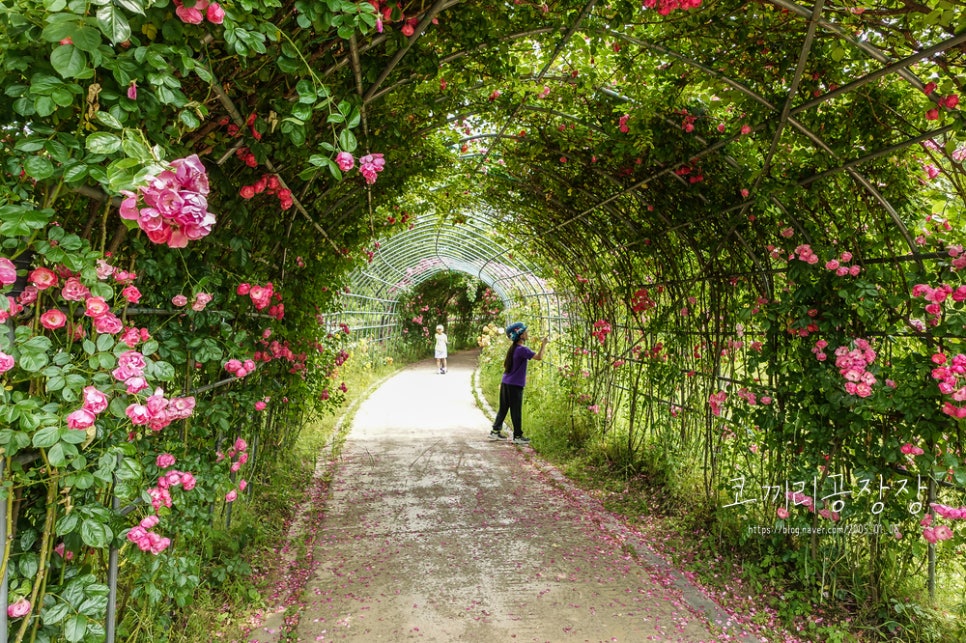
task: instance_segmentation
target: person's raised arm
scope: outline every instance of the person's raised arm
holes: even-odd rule
[[[549,337],[544,337],[542,340],[541,345],[538,351],[532,359],[535,360],[541,360],[543,356],[545,347],[549,341]]]

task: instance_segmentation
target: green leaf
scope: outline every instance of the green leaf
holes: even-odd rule
[[[299,70],[300,66],[299,62],[295,59],[284,56],[279,56],[276,60],[276,64],[283,73],[290,74],[294,74]]]
[[[55,524],[55,533],[60,536],[69,534],[75,531],[79,523],[79,516],[75,513],[69,513],[59,518]]]
[[[52,52],[50,58],[51,65],[63,78],[77,78],[82,76],[87,69],[87,57],[81,50],[72,44],[58,46]]]
[[[71,643],[78,643],[83,640],[87,632],[89,619],[84,614],[78,614],[67,620],[64,627],[64,635],[67,641]]]
[[[87,166],[85,163],[78,161],[71,161],[64,165],[62,172],[63,174],[64,181],[68,183],[74,183],[79,182],[86,178],[88,174]]]
[[[41,138],[24,138],[17,142],[14,148],[18,151],[26,153],[33,153],[44,149],[46,141]]]
[[[60,438],[60,432],[58,427],[52,426],[49,427],[45,427],[37,431],[34,435],[32,441],[33,446],[37,448],[48,448],[59,442]]]
[[[171,364],[164,361],[156,361],[156,362],[149,364],[145,372],[152,378],[169,381],[175,378],[175,369]]]
[[[128,11],[141,15],[144,15],[144,3],[140,0],[114,0],[117,4]]]
[[[51,606],[45,606],[41,613],[41,617],[42,621],[45,626],[52,626],[62,621],[68,614],[70,610],[69,606],[63,602],[58,602]]]
[[[38,555],[31,553],[27,553],[22,556],[18,565],[21,575],[27,578],[33,578],[39,569]]]
[[[116,117],[108,112],[100,111],[95,113],[95,119],[104,126],[114,129],[122,129],[122,125]]]
[[[197,342],[193,342],[189,345],[194,352],[194,359],[199,362],[207,362],[211,361],[220,362],[223,357],[223,351],[217,342],[211,338],[204,338]]]
[[[129,40],[131,33],[131,28],[125,16],[112,4],[107,4],[100,7],[97,11],[97,23],[102,32],[111,42],[115,44]]]
[[[47,459],[52,468],[63,468],[67,463],[64,445],[59,442],[50,447],[47,453]],[[78,433],[83,433],[80,431],[75,431]]]
[[[38,181],[44,180],[52,176],[54,169],[50,159],[45,156],[31,156],[26,159],[24,163],[24,168],[27,174]]]
[[[191,130],[197,129],[200,126],[201,122],[197,115],[192,110],[182,110],[179,114],[179,120]]]
[[[95,53],[102,43],[101,34],[94,28],[85,24],[76,24],[74,29],[70,36],[74,45],[83,51],[90,53]]]
[[[348,117],[348,127],[353,128],[357,127],[361,121],[361,116],[360,112],[357,108],[353,108]]]
[[[79,610],[82,614],[85,614],[93,618],[98,618],[106,609],[108,602],[108,597],[104,594],[97,594],[91,595],[89,594],[86,600],[80,605]],[[88,587],[88,593],[92,588]]]
[[[117,151],[121,148],[121,139],[117,135],[104,132],[95,132],[86,138],[86,149],[94,154],[111,154]]]
[[[151,339],[144,343],[141,347],[141,351],[142,355],[147,356],[152,355],[157,352],[159,346],[157,340]]]
[[[113,533],[108,526],[98,521],[91,519],[85,519],[81,524],[80,533],[82,541],[87,545],[96,548],[104,548],[108,546],[113,538]]]
[[[299,102],[301,103],[314,104],[318,98],[313,83],[306,79],[301,79],[296,86],[296,90],[299,96]]]
[[[18,361],[19,366],[24,370],[28,372],[37,372],[44,368],[49,362],[49,357],[47,353],[51,346],[50,338],[42,336],[37,336],[32,338],[20,345],[20,353]]]
[[[61,433],[61,442],[67,445],[64,449],[67,454],[72,455],[76,455],[76,450],[72,445],[80,444],[87,440],[87,436],[86,431],[66,428]]]
[[[354,152],[357,147],[357,141],[355,136],[350,130],[346,129],[341,132],[339,136],[339,141],[341,149],[350,153]]]
[[[66,379],[62,376],[58,375],[48,379],[45,387],[47,392],[55,392],[63,389],[66,383]]]
[[[97,350],[105,352],[110,351],[115,347],[116,343],[112,335],[104,333],[99,335],[96,340],[96,344]]]

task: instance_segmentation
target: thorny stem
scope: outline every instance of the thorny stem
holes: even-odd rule
[[[46,585],[47,567],[46,563],[50,553],[50,542],[54,527],[57,511],[57,494],[58,482],[56,477],[52,477],[48,480],[47,511],[41,539],[40,564],[33,586],[30,599],[30,612],[24,616],[13,643],[22,643],[31,621],[30,615],[37,608],[39,595],[42,600],[41,587]],[[46,454],[42,449],[42,454],[46,463]],[[39,618],[34,627],[39,627],[40,623]],[[33,635],[36,636],[36,628]]]

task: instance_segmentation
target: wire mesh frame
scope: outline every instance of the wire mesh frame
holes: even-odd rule
[[[354,333],[362,332],[366,337],[379,342],[390,342],[399,338],[397,302],[404,293],[442,272],[457,272],[473,276],[493,290],[500,299],[505,309],[513,308],[521,297],[540,297],[541,307],[549,312],[557,299],[545,281],[525,262],[509,257],[502,261],[493,261],[494,257],[502,254],[502,247],[489,232],[495,229],[495,216],[485,212],[475,212],[473,221],[457,224],[440,222],[428,217],[416,222],[412,228],[385,241],[368,267],[354,271],[350,276],[350,290],[342,295],[343,309],[339,314],[339,322],[347,324]]]
[[[782,0],[769,0],[776,6],[808,19],[812,29],[818,27],[861,51],[871,59],[884,63],[883,67],[815,99],[794,107],[789,102],[782,111],[765,98],[736,80],[665,46],[654,44],[614,30],[588,30],[620,38],[627,42],[662,53],[709,74],[751,98],[768,109],[777,112],[781,111],[782,121],[788,123],[826,154],[832,154],[831,148],[812,130],[793,118],[805,110],[854,90],[887,74],[896,74],[921,90],[922,82],[907,68],[913,63],[958,46],[966,38],[966,34],[960,34],[898,61],[894,61],[870,44],[848,35],[844,28],[827,19],[820,18],[818,14],[821,7],[804,7]],[[857,163],[845,162],[835,170],[846,173],[883,207],[910,247],[915,252],[913,241],[894,208],[878,191],[870,180],[853,169]],[[577,215],[578,219],[607,204],[620,195],[614,195]],[[586,16],[583,12],[571,27],[560,45],[563,46]],[[799,58],[805,58],[811,45],[812,37],[803,43]],[[649,177],[624,192],[636,189],[656,177]],[[507,137],[502,134],[505,125],[498,134],[488,135],[499,141]],[[532,31],[506,37],[513,40],[533,33]],[[907,146],[916,142],[910,138],[901,145]],[[527,106],[521,104],[514,111],[514,115]],[[446,61],[458,58],[456,53],[443,60]],[[707,151],[711,151],[719,146],[713,145]],[[554,55],[559,55],[559,46]]]

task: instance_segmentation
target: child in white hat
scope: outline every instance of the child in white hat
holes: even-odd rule
[[[439,373],[444,375],[447,371],[447,350],[448,338],[444,331],[443,325],[437,325],[435,337],[435,356]]]

